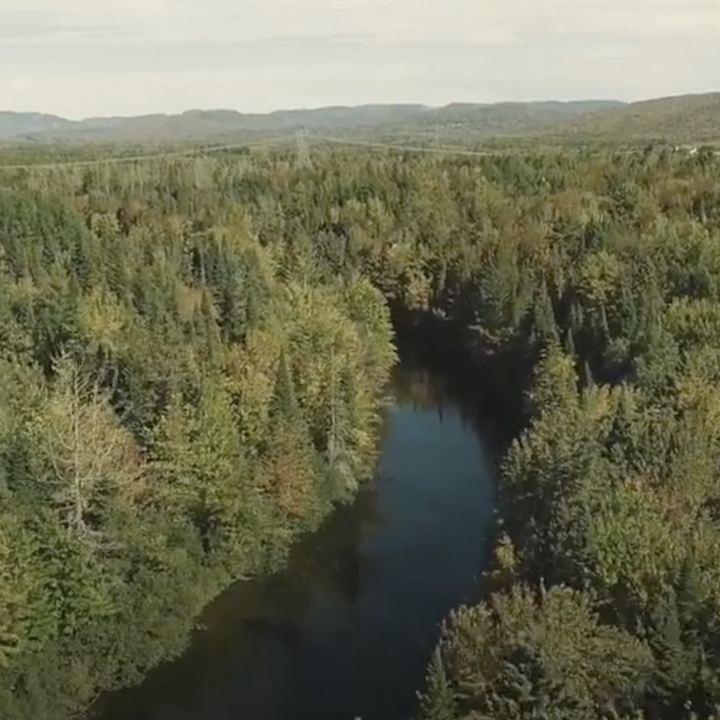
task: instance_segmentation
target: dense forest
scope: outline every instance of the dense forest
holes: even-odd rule
[[[295,271],[291,257],[258,243],[246,218],[222,194],[200,211],[191,183],[131,189],[130,173],[114,184],[98,184],[88,177],[53,179],[48,191],[14,186],[0,194],[0,364],[0,489],[2,504],[0,514],[0,717],[53,718],[91,699],[97,689],[137,681],[143,669],[182,649],[194,619],[208,600],[234,578],[268,572],[279,564],[297,532],[315,526],[335,501],[351,499],[359,481],[372,472],[383,387],[394,359],[389,314],[379,292],[359,274],[339,281],[329,273]]]
[[[62,718],[91,700],[98,690],[135,682],[151,665],[181,650],[200,608],[234,578],[269,572],[280,564],[294,536],[313,526],[373,471],[387,375],[396,358],[392,335],[419,323],[460,337],[467,358],[499,357],[515,379],[514,395],[527,388],[524,426],[505,458],[500,482],[496,549],[483,602],[450,616],[432,658],[419,712],[424,720],[709,717],[720,702],[720,543],[718,469],[720,442],[720,158],[650,150],[635,154],[582,151],[453,158],[361,150],[314,151],[311,164],[264,151],[149,162],[3,172],[0,210],[0,716],[11,719]]]

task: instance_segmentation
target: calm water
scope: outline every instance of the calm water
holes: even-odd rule
[[[204,629],[196,634],[188,651],[177,661],[152,672],[141,687],[106,696],[100,720],[351,720],[362,714],[364,720],[409,720],[416,708],[416,691],[423,683],[426,664],[437,637],[438,625],[451,609],[475,596],[485,556],[492,514],[495,474],[491,435],[452,392],[442,377],[414,369],[400,368],[394,381],[395,404],[390,411],[376,479],[362,490],[353,506],[340,507],[319,531],[301,540],[293,551],[286,571],[261,581],[237,582],[205,610]]]

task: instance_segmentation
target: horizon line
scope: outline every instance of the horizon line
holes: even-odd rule
[[[650,101],[719,94],[720,90],[714,90],[703,92],[692,92],[669,95],[645,97],[631,100],[622,100],[615,98],[594,97],[559,99],[554,98],[515,100],[501,100],[489,102],[457,101],[436,105],[427,103],[406,101],[402,102],[362,102],[354,105],[342,104],[335,104],[295,107],[280,107],[273,110],[261,111],[244,111],[236,108],[226,107],[205,108],[197,107],[190,107],[184,110],[160,112],[149,112],[131,115],[113,114],[72,117],[45,110],[24,110],[0,109],[0,113],[13,114],[33,114],[51,116],[66,121],[79,123],[90,120],[113,119],[123,120],[153,117],[176,117],[195,112],[229,112],[247,116],[268,116],[281,113],[302,112],[315,112],[323,110],[350,110],[371,107],[418,107],[429,110],[437,110],[455,105],[464,106],[487,107],[503,105],[519,105],[549,103],[567,104],[580,103],[613,103],[626,106]]]

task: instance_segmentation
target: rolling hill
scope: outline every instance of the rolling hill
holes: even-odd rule
[[[60,131],[73,126],[72,122],[63,118],[53,115],[38,113],[20,113],[9,111],[0,111],[0,140],[19,138],[26,135],[35,135],[50,132]]]
[[[630,141],[662,139],[672,142],[708,142],[720,140],[720,92],[701,95],[688,95],[631,103],[607,100],[481,104],[456,103],[436,108],[415,104],[370,105],[277,111],[266,114],[251,114],[230,110],[191,110],[175,115],[156,114],[134,117],[91,118],[75,121],[38,113],[0,112],[0,140],[6,143],[204,143],[243,142],[256,137],[287,134],[303,129],[312,134],[418,134],[464,138],[480,141],[495,138],[534,138],[583,141]]]
[[[545,128],[543,132],[560,136],[575,136],[583,138],[608,140],[619,139],[628,141],[647,140],[666,140],[676,142],[703,143],[720,141],[720,92],[703,94],[668,97],[633,103],[620,108],[585,114],[553,128]]]
[[[267,134],[292,132],[301,129],[317,133],[345,130],[391,130],[441,128],[451,125],[492,133],[514,128],[524,131],[534,124],[546,120],[575,117],[602,108],[617,108],[623,105],[613,101],[573,102],[504,103],[493,105],[454,104],[439,108],[432,108],[417,104],[365,105],[354,107],[327,107],[304,110],[281,110],[266,114],[246,114],[231,110],[191,110],[175,115],[156,114],[134,117],[89,118],[78,122],[32,113],[4,113],[13,120],[0,125],[0,139],[28,141],[129,142],[166,142],[189,141],[212,142],[237,139],[260,133]]]

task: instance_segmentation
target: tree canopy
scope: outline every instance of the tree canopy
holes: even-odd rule
[[[720,580],[717,469],[720,465],[720,160],[709,154],[686,155],[651,149],[636,155],[581,151],[456,158],[365,151],[316,151],[311,167],[297,166],[289,156],[258,151],[170,161],[8,173],[0,198],[0,709],[3,718],[59,717],[101,689],[131,682],[148,666],[179,651],[198,609],[233,577],[265,572],[279,563],[293,538],[354,492],[373,467],[384,385],[394,358],[392,320],[418,314],[457,329],[467,355],[502,353],[527,379],[526,425],[507,452],[500,481],[497,558],[487,574],[488,597],[449,618],[431,663],[421,708],[422,720],[540,718],[710,717],[720,699]]]

